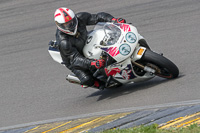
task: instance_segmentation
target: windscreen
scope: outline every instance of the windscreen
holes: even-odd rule
[[[104,40],[103,40],[106,45],[113,45],[118,41],[120,36],[121,36],[121,31],[118,27],[117,25],[113,24],[106,24],[105,26],[104,24],[104,29],[105,35]]]
[[[113,45],[118,41],[120,36],[121,36],[121,31],[118,24],[118,27],[116,24],[110,23],[99,23],[95,26],[94,30],[103,29],[105,34],[105,35],[102,41],[103,41],[103,44],[101,45],[110,46],[108,45]]]

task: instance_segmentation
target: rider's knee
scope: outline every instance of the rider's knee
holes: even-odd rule
[[[86,75],[80,79],[82,85],[93,86],[94,84],[94,80],[91,76],[87,75]]]

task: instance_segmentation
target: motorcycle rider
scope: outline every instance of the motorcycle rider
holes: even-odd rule
[[[87,35],[88,33],[86,27],[88,25],[94,25],[98,23],[99,22],[107,22],[124,23],[127,21],[124,19],[120,18],[116,18],[109,14],[104,12],[102,12],[95,14],[91,14],[87,12],[81,12],[76,14],[70,9],[63,7],[56,9],[54,16],[54,20],[57,27],[56,34],[56,42],[50,41],[50,45],[52,45],[52,43],[56,43],[60,52],[61,56],[63,60],[63,64],[69,69],[78,77],[81,82],[81,85],[94,86],[100,89],[104,89],[104,83],[98,80],[93,77],[93,72],[98,69],[104,66],[105,61],[103,59],[95,60],[88,59],[83,56],[82,50],[84,46],[87,39]]]

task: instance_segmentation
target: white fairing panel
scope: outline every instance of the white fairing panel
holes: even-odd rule
[[[48,51],[51,56],[53,59],[55,61],[61,64],[62,64],[63,61],[59,51],[50,47]]]
[[[104,31],[102,30],[104,29],[100,29],[95,31],[94,31],[89,34],[88,33],[88,38],[85,45],[83,49],[83,53],[86,58],[95,59],[99,59],[100,55],[102,51],[100,48],[96,48],[95,45],[100,45],[100,43],[103,39],[105,35]]]

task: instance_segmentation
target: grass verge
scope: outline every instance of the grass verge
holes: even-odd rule
[[[187,127],[181,128],[177,128],[163,129],[159,129],[157,124],[154,124],[150,126],[141,126],[132,128],[124,129],[116,129],[106,130],[100,133],[200,133],[200,127],[196,124],[191,125]]]

